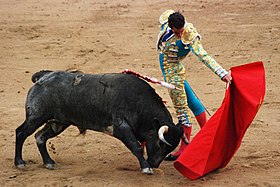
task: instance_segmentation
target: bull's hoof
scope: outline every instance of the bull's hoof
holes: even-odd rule
[[[26,167],[26,162],[23,160],[19,160],[15,162],[15,166],[19,169],[25,169]]]
[[[45,164],[45,167],[50,170],[54,170],[55,168],[55,164],[47,163],[49,164]]]
[[[153,169],[151,168],[142,168],[142,173],[145,174],[152,175],[153,173]]]
[[[18,169],[22,170],[26,168],[26,165],[24,164],[20,164],[16,166]]]

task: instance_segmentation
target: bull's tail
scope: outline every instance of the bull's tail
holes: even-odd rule
[[[80,128],[78,127],[80,134],[85,135],[86,133],[86,129]]]
[[[50,70],[41,70],[41,71],[34,73],[31,78],[32,82],[34,83],[47,74],[52,73],[50,72],[54,72]]]
[[[41,70],[41,71],[34,73],[31,78],[32,82],[35,83],[41,78],[46,75],[54,71],[48,70]],[[67,69],[66,72],[75,73],[84,73],[80,70],[74,69]],[[86,129],[80,128],[78,126],[78,129],[80,133],[80,134],[85,135],[86,133]]]
[[[54,72],[50,70],[42,70],[38,72],[37,72],[34,74],[33,74],[31,79],[33,83],[34,83],[47,74],[52,73],[50,72]],[[64,71],[72,73],[78,73],[82,74],[83,72],[81,70],[72,68],[70,68]]]

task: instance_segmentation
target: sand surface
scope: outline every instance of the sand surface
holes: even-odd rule
[[[280,104],[279,100],[280,24],[280,0],[234,0],[224,1],[220,0],[170,1],[102,0],[54,0],[50,1],[22,0],[0,0],[0,161],[0,186],[148,186],[280,186]],[[23,170],[16,169],[13,164],[15,141],[15,130],[25,119],[24,105],[27,93],[32,84],[30,79],[33,73],[43,69],[64,70],[71,68],[79,69],[87,73],[116,73],[128,68],[162,80],[155,45],[159,29],[158,18],[165,9],[181,10],[188,21],[193,23],[203,38],[202,42],[205,49],[225,68],[257,61],[263,61],[266,71],[267,90],[263,105],[244,137],[240,148],[226,168],[215,171],[195,181],[191,181],[181,175],[173,166],[172,162],[163,162],[159,168],[154,170],[154,176],[140,174],[138,161],[119,140],[104,134],[90,131],[84,136],[78,136],[78,129],[71,127],[57,137],[48,141],[48,148],[52,157],[57,163],[56,170],[48,170],[43,167],[33,134],[26,140],[23,150],[23,158],[28,161],[27,169]],[[225,84],[192,54],[186,58],[187,78],[195,91],[212,115],[220,105],[225,91]],[[168,108],[176,121],[173,108],[166,89],[156,85],[152,85],[167,102]],[[192,137],[200,130],[195,122]]]

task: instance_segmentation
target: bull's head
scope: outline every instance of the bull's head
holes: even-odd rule
[[[148,140],[146,145],[148,157],[147,160],[151,167],[156,168],[158,167],[165,157],[177,147],[181,139],[186,143],[188,144],[187,138],[185,136],[183,132],[183,129],[181,125],[176,125],[173,123],[162,123],[157,119],[154,120],[155,124],[154,126],[155,132],[149,140]]]

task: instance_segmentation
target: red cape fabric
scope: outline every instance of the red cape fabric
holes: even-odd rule
[[[231,68],[231,73],[233,78],[233,82],[226,91],[224,99],[221,106],[208,121],[205,125],[196,135],[187,147],[174,163],[175,168],[184,176],[192,180],[196,179],[212,171],[226,166],[240,146],[243,137],[247,129],[253,120],[258,110],[262,103],[265,93],[265,74],[263,64],[261,61]]]

